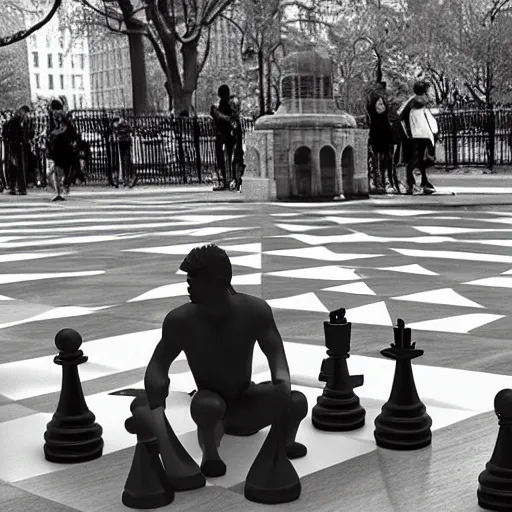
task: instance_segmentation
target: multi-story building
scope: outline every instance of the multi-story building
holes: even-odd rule
[[[91,96],[88,40],[84,37],[75,37],[69,30],[61,28],[58,17],[54,17],[51,21],[33,34],[27,39],[28,63],[28,69],[30,82],[31,100],[36,101],[42,98],[49,98],[62,95],[66,97],[70,109],[86,108],[91,106]]]
[[[130,57],[127,37],[108,33],[103,37],[90,42],[90,61],[92,108],[132,108],[132,85],[131,80]]]

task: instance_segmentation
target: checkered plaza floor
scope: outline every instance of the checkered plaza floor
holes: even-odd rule
[[[145,367],[160,337],[161,322],[168,311],[188,300],[184,276],[177,269],[192,247],[214,242],[228,251],[234,269],[234,289],[263,297],[271,305],[286,348],[294,387],[307,395],[310,412],[322,388],[317,376],[325,354],[323,324],[329,312],[343,306],[352,325],[351,374],[364,374],[365,384],[355,390],[367,412],[364,428],[348,433],[327,433],[314,430],[309,414],[299,430],[298,439],[309,447],[307,457],[293,461],[304,487],[299,501],[275,509],[299,511],[476,511],[477,478],[491,455],[499,428],[492,408],[496,392],[512,386],[512,352],[510,348],[512,283],[512,213],[509,208],[468,210],[461,208],[380,207],[367,203],[189,203],[180,195],[160,191],[149,194],[102,194],[68,198],[66,202],[50,204],[45,196],[1,197],[0,206],[0,511],[110,511],[125,510],[120,498],[133,456],[135,437],[123,429],[132,397],[108,395],[116,389],[141,388]],[[56,408],[61,384],[61,368],[53,363],[55,333],[68,326],[80,332],[88,362],[78,367],[87,403],[104,429],[105,454],[95,461],[71,466],[49,463],[43,457],[43,434]],[[433,420],[433,446],[414,452],[395,452],[375,447],[373,421],[389,397],[395,365],[378,352],[393,341],[393,326],[400,317],[413,329],[413,341],[426,353],[413,364],[418,392]],[[201,490],[176,494],[175,502],[161,510],[200,511],[247,511],[268,509],[243,499],[243,480],[267,432],[248,438],[225,437],[220,449],[229,471]],[[195,428],[189,414],[189,393],[195,386],[183,354],[171,367],[171,390],[165,414],[191,456],[201,459]],[[255,348],[253,380],[266,380],[270,375],[263,353]]]

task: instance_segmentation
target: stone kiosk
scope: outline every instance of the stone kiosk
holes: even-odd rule
[[[242,192],[246,199],[258,201],[299,198],[307,199],[316,198],[332,199],[342,195],[347,199],[369,197],[367,158],[368,130],[357,129],[355,119],[337,108],[333,94],[331,62],[313,51],[292,53],[282,60],[281,99],[282,103],[274,115],[263,116],[256,121],[254,131],[246,135],[246,167],[243,179]]]

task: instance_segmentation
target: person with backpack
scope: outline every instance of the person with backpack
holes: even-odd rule
[[[431,85],[427,82],[420,81],[415,83],[413,89],[414,95],[404,102],[398,111],[404,135],[404,155],[407,155],[407,165],[406,170],[408,194],[419,193],[423,188],[423,193],[428,194],[434,193],[435,189],[428,179],[426,172],[427,167],[433,165],[435,158],[435,144],[437,139],[438,129],[437,123],[429,109],[430,99],[427,94]],[[417,187],[413,173],[416,168],[421,172],[421,189]]]

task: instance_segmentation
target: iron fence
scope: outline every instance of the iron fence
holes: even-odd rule
[[[128,122],[133,130],[131,136],[132,143],[131,156],[133,166],[140,184],[178,184],[211,183],[216,176],[215,128],[212,119],[206,116],[196,117],[175,117],[168,113],[152,113],[141,115],[135,115],[129,110],[74,110],[70,115],[79,134],[86,147],[87,162],[85,175],[88,183],[102,185],[112,183],[113,173],[121,168],[116,134],[113,129],[114,120],[119,116],[123,116]],[[28,183],[40,181],[45,185],[46,158],[45,146],[46,136],[49,119],[46,113],[31,114],[36,135],[31,145],[34,167],[28,174]],[[4,141],[0,138],[0,164],[4,173],[6,165]],[[244,138],[246,132],[253,129],[253,119],[243,117],[242,122]],[[12,112],[0,113],[0,125],[11,117]]]
[[[71,116],[80,135],[89,147],[86,170],[87,182],[91,184],[111,184],[113,172],[120,169],[118,143],[112,126],[116,117],[123,116],[132,127],[132,162],[140,184],[178,184],[211,183],[214,179],[217,165],[215,147],[215,131],[213,120],[207,116],[177,118],[166,112],[158,112],[135,116],[131,110],[89,110],[70,111]],[[457,110],[436,114],[440,131],[440,140],[436,147],[437,163],[449,169],[461,166],[487,166],[512,164],[512,109],[508,108]],[[36,135],[32,143],[31,167],[27,177],[29,183],[40,181],[45,185],[46,158],[45,141],[49,119],[46,113],[31,113]],[[7,162],[4,142],[0,135],[0,171],[5,172]],[[243,134],[253,130],[254,122],[252,118],[242,118]],[[3,123],[11,117],[13,111],[2,111],[0,115],[0,134]]]
[[[435,149],[438,163],[454,168],[461,166],[484,166],[491,167],[495,165],[507,165],[512,164],[512,152],[511,148],[512,136],[512,109],[505,108],[493,109],[456,110],[452,112],[444,112],[437,115],[440,133],[440,142]]]

